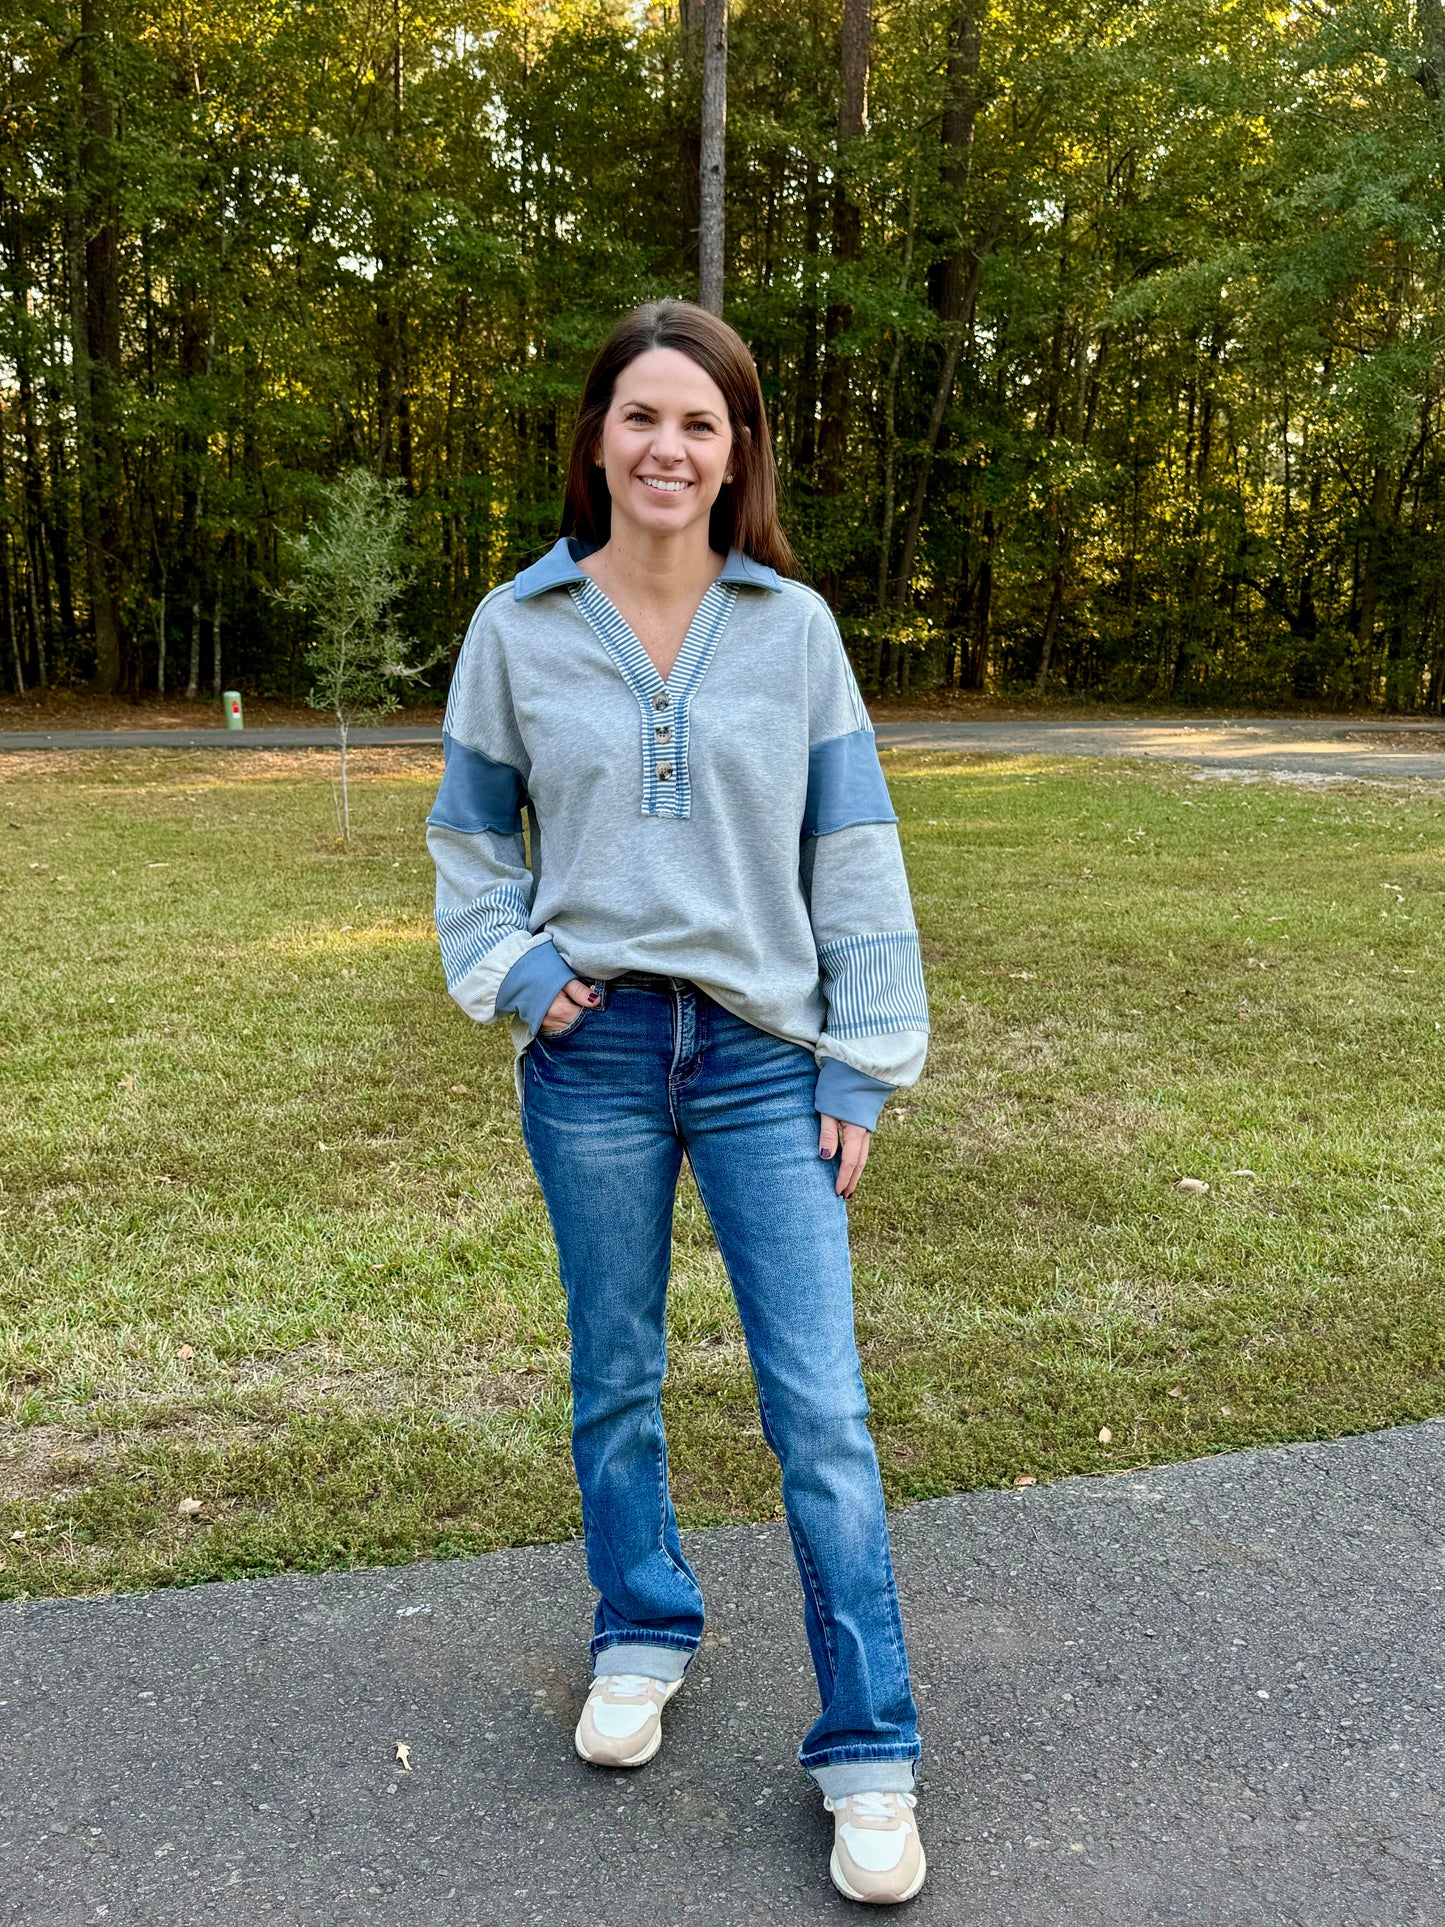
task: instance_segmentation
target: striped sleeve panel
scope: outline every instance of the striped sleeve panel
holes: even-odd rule
[[[493,951],[506,936],[529,933],[529,904],[521,888],[508,881],[461,907],[437,907],[436,924],[447,985],[454,988]]]
[[[841,1040],[905,1031],[928,1032],[929,1020],[919,941],[915,931],[898,931],[853,935],[823,944],[818,952],[824,990],[830,1009],[827,1033]]]

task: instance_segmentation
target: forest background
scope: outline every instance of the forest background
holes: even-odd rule
[[[1445,314],[1445,13],[1440,0],[1283,4],[1276,0],[733,0],[728,75],[725,311],[757,355],[801,568],[833,598],[864,687],[872,694],[1031,688],[1130,699],[1440,709],[1445,685],[1441,314]],[[554,539],[570,413],[589,357],[625,306],[697,288],[701,1],[540,0],[4,0],[0,77],[0,673],[13,691],[86,680],[114,692],[300,689],[305,619],[283,599],[288,534],[305,526],[325,482],[360,462],[402,483],[421,562],[403,617],[424,650],[455,650],[475,601]]]

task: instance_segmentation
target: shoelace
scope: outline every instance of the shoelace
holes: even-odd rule
[[[621,1674],[599,1676],[598,1683],[610,1697],[630,1698],[643,1697],[656,1682],[649,1676]]]
[[[873,1790],[837,1798],[825,1797],[824,1809],[832,1814],[851,1798],[854,1812],[859,1818],[889,1821],[899,1817],[896,1803],[900,1802],[909,1809],[916,1807],[918,1797],[910,1792]]]

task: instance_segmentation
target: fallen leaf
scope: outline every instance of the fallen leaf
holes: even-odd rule
[[[1183,1388],[1179,1384],[1167,1390],[1167,1395],[1173,1398],[1181,1398],[1183,1395]]]
[[[176,1356],[184,1360],[195,1358],[195,1348],[188,1343],[184,1343],[176,1348]]]
[[[1188,1195],[1202,1195],[1208,1192],[1210,1188],[1208,1183],[1199,1179],[1185,1176],[1179,1179],[1174,1188],[1181,1193]]]
[[[1242,1167],[1232,1170],[1230,1175],[1237,1177],[1248,1178],[1257,1178],[1258,1174],[1253,1170],[1246,1167]]]
[[[1031,1487],[1037,1484],[1037,1480],[1034,1475],[1020,1474],[1014,1478],[1013,1483],[1015,1488]]]
[[[400,1762],[403,1770],[408,1772],[412,1770],[410,1762],[410,1749],[409,1744],[403,1741],[396,1741],[395,1759]]]
[[[1027,981],[1037,981],[1037,973],[1024,970],[1007,972],[1008,976],[1013,979]]]
[[[451,1094],[464,1095],[470,1095],[471,1093],[468,1087],[463,1084],[459,1083],[451,1087]]]
[[[121,1082],[122,1087],[128,1091],[134,1090],[135,1086],[135,1078],[132,1074],[127,1074],[122,1077]]]
[[[1105,1426],[1100,1429],[1097,1435],[1098,1442],[1107,1445],[1112,1443],[1114,1435],[1109,1427]]]
[[[203,1502],[193,1497],[187,1497],[178,1502],[177,1511],[187,1517],[197,1517],[203,1512],[204,1508]]]

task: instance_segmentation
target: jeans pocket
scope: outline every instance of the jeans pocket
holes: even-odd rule
[[[539,1030],[538,1035],[543,1042],[548,1045],[561,1041],[572,1035],[590,1014],[589,1010],[584,1009],[570,1022],[559,1029],[552,1031]]]
[[[549,1032],[539,1029],[533,1040],[541,1044],[544,1050],[573,1036],[588,1018],[593,1015],[601,1005],[582,1008],[574,1019],[557,1030]]]

